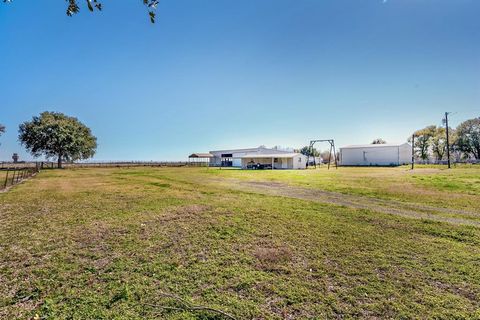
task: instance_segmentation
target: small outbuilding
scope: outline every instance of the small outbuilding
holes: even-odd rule
[[[210,163],[211,158],[213,158],[213,155],[209,153],[194,153],[190,155],[189,156],[189,160],[190,164],[203,165],[207,165],[207,167]]]
[[[352,145],[340,148],[340,164],[343,166],[397,166],[411,163],[411,145],[407,143],[402,144],[379,144],[357,145]]]

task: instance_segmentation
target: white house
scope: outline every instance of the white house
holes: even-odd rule
[[[379,144],[357,145],[353,145],[340,148],[340,164],[344,166],[396,166],[411,163],[411,145],[406,143],[402,144]]]
[[[208,152],[213,156],[210,159],[210,164],[214,166],[234,167],[243,168],[248,168],[259,164],[267,168],[278,169],[306,169],[307,157],[299,153],[262,147],[258,147],[256,148],[236,149],[212,151]]]

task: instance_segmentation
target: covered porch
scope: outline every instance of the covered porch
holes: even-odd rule
[[[251,155],[246,155],[241,157],[242,170],[243,169],[294,169],[293,161],[296,154],[253,154]]]

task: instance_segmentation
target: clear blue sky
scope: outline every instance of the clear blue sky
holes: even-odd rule
[[[452,126],[480,114],[480,0],[161,0],[157,11],[158,19],[155,25],[150,24],[140,0],[104,0],[104,12],[91,14],[80,0],[82,12],[72,18],[65,16],[66,2],[61,0],[37,1],[15,0],[10,4],[0,4],[0,122],[7,126],[8,132],[0,138],[0,159],[10,159],[12,152],[29,157],[17,141],[18,124],[45,110],[58,111],[77,117],[91,128],[98,139],[97,160],[184,160],[189,153],[225,148],[280,145],[288,147],[302,147],[312,138],[335,138],[338,145],[367,143],[380,136],[390,142],[403,142],[412,131],[430,124],[441,124],[443,111],[453,111]]]

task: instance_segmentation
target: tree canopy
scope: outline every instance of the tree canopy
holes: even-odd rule
[[[431,145],[431,140],[434,135],[436,130],[436,125],[432,125],[416,131],[414,133],[415,139],[414,143],[414,147],[419,154],[420,158],[423,160],[427,160],[429,157],[429,149]],[[409,138],[409,142],[411,142],[411,138]]]
[[[472,157],[476,159],[480,159],[480,117],[464,121],[455,129],[449,127],[449,149],[457,159],[468,159]],[[417,154],[422,160],[427,160],[432,157],[437,161],[444,160],[447,150],[447,145],[446,128],[432,125],[419,130],[414,133],[415,139],[414,149]],[[411,142],[411,138],[408,138],[409,142]]]
[[[96,137],[92,135],[91,130],[76,118],[67,116],[65,114],[56,112],[43,112],[38,116],[34,116],[31,121],[24,122],[19,127],[19,140],[34,157],[44,155],[48,158],[57,158],[59,168],[62,168],[62,160],[71,161],[87,159],[94,155],[97,148]]]
[[[304,146],[298,151],[302,154],[306,156],[311,156],[318,157],[320,156],[320,152],[315,148],[314,147],[311,151],[309,146]]]
[[[0,137],[5,131],[5,126],[1,124],[0,125]]]
[[[456,142],[458,149],[467,154],[472,155],[476,159],[480,159],[480,117],[472,119],[466,120],[457,127],[457,138]]]
[[[372,144],[385,144],[387,143],[384,139],[380,138],[376,138],[378,139],[374,139],[372,142]]]
[[[80,12],[80,7],[79,3],[84,1],[87,8],[92,12],[96,10],[100,12],[103,8],[102,0],[66,0],[68,4],[67,6],[66,13],[68,16],[72,16]],[[155,10],[160,1],[156,0],[140,0],[147,9],[148,14],[151,22],[155,24],[155,16],[156,18]],[[3,0],[4,3],[12,2],[12,0]]]
[[[436,127],[430,142],[432,151],[437,161],[443,160],[445,156],[447,149],[446,128],[442,127]],[[450,150],[453,150],[456,138],[456,133],[454,129],[449,127],[449,136]]]

